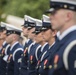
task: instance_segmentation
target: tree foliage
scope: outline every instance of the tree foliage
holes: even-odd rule
[[[15,16],[24,17],[25,13],[27,15],[29,15],[35,18],[41,18],[41,17],[45,10],[49,8],[49,0],[7,0],[7,4],[2,8],[6,11],[3,11],[8,14],[15,15]],[[2,0],[2,1],[3,1],[4,0]]]
[[[0,21],[4,20],[1,18],[1,15],[4,13],[4,9],[3,9],[7,3],[7,0],[0,0]]]

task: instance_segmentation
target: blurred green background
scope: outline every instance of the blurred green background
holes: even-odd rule
[[[22,18],[25,16],[23,15],[28,15],[32,17],[40,19],[42,15],[44,12],[45,11],[49,8],[49,0],[0,0],[0,17],[0,21],[4,21],[5,19],[1,17],[2,14],[12,15],[17,16]]]

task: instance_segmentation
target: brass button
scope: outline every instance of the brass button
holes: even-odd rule
[[[43,69],[46,69],[46,66],[44,66]]]
[[[26,68],[29,70],[29,67]]]
[[[49,69],[53,68],[52,67],[52,65],[49,65]]]
[[[41,68],[41,66],[38,67]]]
[[[21,67],[18,69],[21,70]]]

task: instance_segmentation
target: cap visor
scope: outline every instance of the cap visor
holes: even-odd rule
[[[35,34],[37,32],[34,31],[31,33]]]
[[[48,9],[50,10],[45,11],[45,13],[51,13],[56,10],[53,8]]]

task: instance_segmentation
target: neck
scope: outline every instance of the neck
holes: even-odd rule
[[[42,46],[47,42],[44,41],[39,44]]]
[[[71,22],[66,24],[59,30],[60,32],[61,35],[64,31],[73,26],[76,25],[76,23],[75,22]]]
[[[14,41],[10,44],[12,47],[13,44],[17,42],[18,41]]]
[[[48,41],[48,42],[50,46],[55,42],[55,38],[53,38]]]

